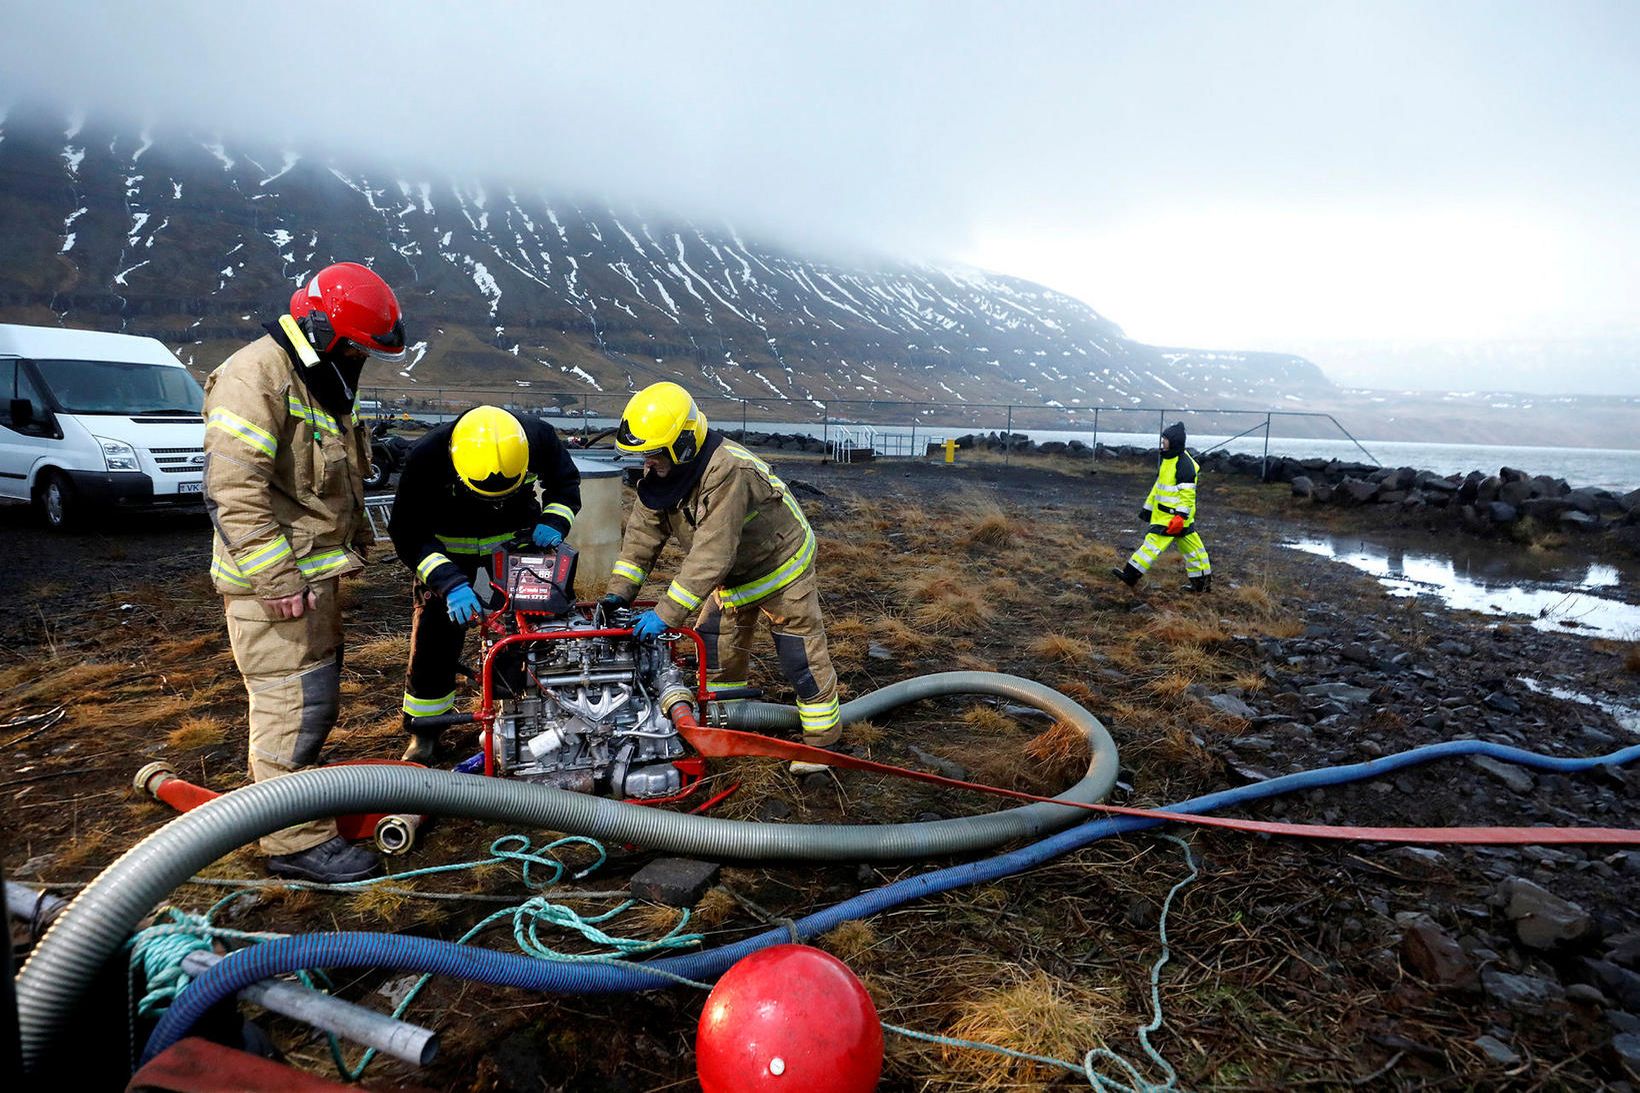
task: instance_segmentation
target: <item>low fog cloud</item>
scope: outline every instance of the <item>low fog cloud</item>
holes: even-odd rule
[[[1327,285],[1360,305],[1328,314],[1340,337],[1397,336],[1396,292],[1370,289],[1396,273],[1393,250],[1404,248],[1407,271],[1431,266],[1415,225],[1450,210],[1499,209],[1498,234],[1523,221],[1557,233],[1551,270],[1530,250],[1531,276],[1488,278],[1496,307],[1454,306],[1453,315],[1503,314],[1565,329],[1619,326],[1632,311],[1639,248],[1640,10],[1629,4],[1053,3],[604,4],[362,3],[274,8],[174,2],[12,6],[0,50],[0,104],[34,99],[214,129],[232,137],[462,177],[490,177],[662,211],[717,217],[801,245],[979,262],[1069,291],[1151,340],[1227,344],[1322,336],[1294,284]],[[1481,255],[1439,254],[1442,283],[1462,287],[1469,261],[1495,265],[1511,248],[1494,240]],[[1408,238],[1371,254],[1370,277],[1346,249],[1350,240],[1400,229]],[[1338,247],[1315,246],[1316,223],[1347,216]],[[1446,232],[1426,246],[1457,247]]]

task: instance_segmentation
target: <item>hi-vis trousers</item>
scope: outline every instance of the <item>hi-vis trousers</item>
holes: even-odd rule
[[[1131,557],[1128,562],[1142,573],[1147,573],[1153,563],[1168,547],[1176,542],[1185,562],[1187,573],[1191,578],[1209,575],[1211,568],[1207,550],[1201,537],[1195,531],[1179,536],[1169,536],[1153,530],[1146,537],[1143,543]]]
[[[310,585],[318,602],[297,619],[275,619],[255,596],[223,597],[231,649],[249,695],[249,768],[253,781],[259,782],[315,765],[321,749],[337,719],[343,651],[341,610],[338,600],[339,580],[335,578]],[[264,854],[272,856],[296,853],[324,842],[338,834],[333,818],[306,822],[271,834],[259,841]]]
[[[837,678],[829,656],[818,596],[818,581],[814,565],[799,577],[757,602],[737,607],[724,606],[717,592],[707,598],[694,625],[706,645],[709,690],[747,686],[752,642],[760,616],[769,619],[782,675],[795,688],[805,744],[822,747],[835,744],[841,735]]]

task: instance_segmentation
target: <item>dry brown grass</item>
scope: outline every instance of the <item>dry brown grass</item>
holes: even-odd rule
[[[1215,620],[1209,621],[1167,610],[1159,615],[1147,628],[1150,635],[1164,642],[1190,644],[1201,646],[1220,643],[1228,639]]]
[[[1145,689],[1158,697],[1168,701],[1176,701],[1197,681],[1194,675],[1170,670],[1154,677],[1145,684]]]
[[[1640,643],[1634,643],[1625,654],[1623,661],[1624,669],[1631,673],[1640,674]]]
[[[141,729],[176,724],[192,715],[198,705],[192,696],[166,694],[122,701],[116,711],[109,711],[125,726],[131,729]]]
[[[885,738],[885,730],[869,721],[847,723],[844,728],[844,737],[848,742],[867,746],[871,746],[879,743]]]
[[[819,937],[820,946],[857,971],[872,964],[871,955],[880,939],[877,931],[868,921],[850,919]]]
[[[732,895],[722,886],[714,886],[705,892],[694,908],[692,914],[691,925],[704,930],[714,928],[723,924],[737,911],[738,904]]]
[[[1266,586],[1261,584],[1243,584],[1231,590],[1229,597],[1233,603],[1249,608],[1258,613],[1268,615],[1275,610],[1277,604]]]
[[[1039,636],[1031,641],[1027,649],[1032,658],[1039,662],[1054,663],[1066,665],[1084,663],[1092,657],[1093,647],[1087,640],[1059,633],[1047,633]]]
[[[713,772],[722,776],[722,789],[735,782],[740,782],[740,789],[715,808],[713,814],[732,819],[750,819],[756,816],[762,804],[771,798],[785,796],[791,789],[785,765],[767,759],[742,758],[713,761]]]
[[[913,619],[920,625],[934,631],[959,630],[990,622],[995,616],[995,609],[977,594],[970,592],[954,592],[941,595],[917,605],[913,610]]]
[[[349,897],[348,904],[350,912],[362,918],[390,923],[396,921],[412,898],[402,891],[405,887],[413,885],[412,881],[390,885],[370,885],[357,890]],[[390,891],[389,887],[401,890]]]
[[[1015,604],[1026,602],[1038,594],[1013,577],[1002,577],[990,581],[985,587],[985,594],[991,601],[1007,604]]]
[[[1010,545],[1019,534],[1011,518],[999,511],[992,511],[984,514],[970,527],[962,539],[963,544],[971,546],[1002,547]]]
[[[225,720],[212,714],[186,716],[166,737],[167,747],[178,749],[200,748],[222,743],[227,737],[229,726]]]
[[[0,694],[4,694],[7,706],[20,706],[32,703],[57,703],[99,693],[135,672],[126,665],[89,662],[69,665],[62,658],[44,661],[33,661],[0,672]]]
[[[974,583],[971,578],[949,564],[941,563],[915,571],[907,580],[905,586],[909,599],[919,601],[929,601],[956,596],[974,595]],[[874,565],[881,567],[880,558]]]
[[[1080,680],[1074,679],[1068,679],[1055,682],[1053,687],[1064,695],[1085,708],[1089,708],[1099,700],[1099,696],[1090,685]]]
[[[661,937],[678,925],[683,915],[683,909],[659,904],[638,904],[619,916],[610,932],[626,936],[653,939]]]
[[[349,645],[346,652],[347,665],[351,668],[377,670],[402,670],[408,661],[409,649],[409,637],[407,632],[377,637],[355,645]]]
[[[1089,751],[1085,734],[1075,726],[1066,721],[1060,720],[1027,742],[1024,747],[1025,754],[1040,763],[1039,774],[1053,781],[1067,781],[1077,776],[1087,764]]]
[[[878,641],[887,648],[898,653],[915,654],[929,651],[938,644],[938,639],[933,635],[907,624],[904,620],[891,616],[885,616],[876,621],[874,628]]]
[[[1019,723],[990,705],[975,705],[966,710],[961,716],[962,721],[980,732],[989,736],[1016,735],[1021,729]]]
[[[1266,687],[1267,681],[1261,673],[1255,670],[1248,670],[1235,675],[1230,681],[1233,686],[1249,694],[1261,692]]]
[[[996,672],[1000,670],[999,666],[994,660],[969,653],[960,653],[953,662],[953,667],[960,670],[988,672]]]
[[[1078,1063],[1088,1049],[1101,1043],[1129,1021],[1118,989],[1091,990],[1041,972],[1001,966],[985,978],[991,982],[1014,980],[1009,986],[979,992],[961,1003],[956,1020],[943,1031],[950,1037],[1006,1047],[1016,1051]],[[956,1071],[991,1088],[1018,1088],[1018,1081],[1044,1081],[1066,1075],[1063,1070],[991,1053],[953,1047],[944,1049],[944,1060]]]

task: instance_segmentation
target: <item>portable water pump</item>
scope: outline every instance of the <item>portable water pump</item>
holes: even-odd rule
[[[495,552],[477,583],[488,586],[490,604],[481,629],[480,706],[476,712],[414,719],[413,728],[426,729],[476,721],[481,724],[483,773],[531,780],[574,791],[645,801],[674,798],[691,791],[704,772],[704,760],[690,756],[668,714],[680,701],[701,709],[705,698],[704,647],[692,631],[679,631],[654,641],[640,641],[631,635],[635,611],[575,602],[573,595],[577,552],[565,545],[549,551],[527,545],[509,545]],[[680,642],[692,640],[696,647],[695,665],[687,670],[674,653]],[[479,756],[457,769],[479,770]]]

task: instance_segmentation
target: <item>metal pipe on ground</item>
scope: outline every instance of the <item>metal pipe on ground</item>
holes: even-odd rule
[[[294,984],[268,978],[238,991],[237,997],[271,1012],[297,1020],[325,1032],[331,1033],[416,1066],[426,1066],[436,1058],[439,1048],[439,1038],[436,1032],[389,1016],[363,1006]],[[199,977],[225,958],[221,955],[201,950],[190,953],[183,959],[182,970],[191,977]]]

